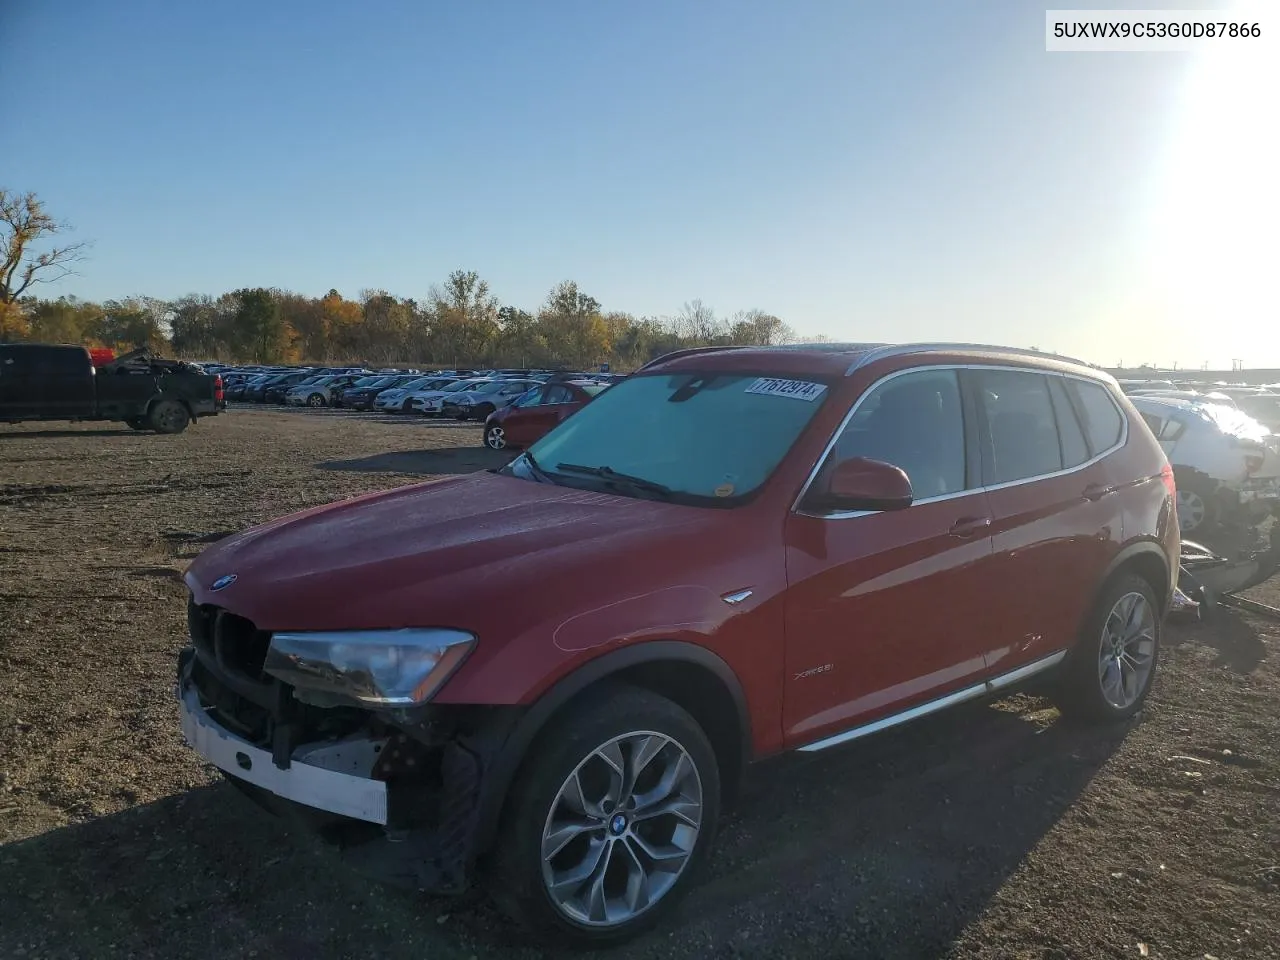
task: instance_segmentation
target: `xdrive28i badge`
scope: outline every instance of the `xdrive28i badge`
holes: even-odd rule
[[[210,586],[210,590],[215,592],[225,589],[234,583],[238,579],[236,574],[230,574],[217,578]]]

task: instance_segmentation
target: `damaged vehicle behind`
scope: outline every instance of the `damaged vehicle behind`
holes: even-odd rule
[[[1156,440],[1110,378],[1078,362],[1024,351],[954,345],[852,345],[686,350],[656,361],[599,395],[505,466],[325,505],[251,529],[209,548],[186,571],[190,646],[181,653],[177,682],[184,735],[197,752],[264,807],[307,821],[364,873],[435,893],[458,893],[480,878],[505,912],[541,933],[587,945],[630,939],[671,910],[709,856],[720,813],[748,763],[790,750],[821,751],[960,703],[1008,691],[1033,678],[1048,681],[1062,710],[1097,721],[1124,720],[1140,710],[1154,679],[1163,616],[1173,596],[1179,544],[1172,471]]]
[[[1249,526],[1280,512],[1280,439],[1254,418],[1233,406],[1167,397],[1133,396],[1131,401],[1158,440],[1174,468],[1178,492],[1178,515],[1183,535],[1200,534],[1221,524]]]

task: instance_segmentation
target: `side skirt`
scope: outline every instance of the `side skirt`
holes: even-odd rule
[[[1011,686],[1058,665],[1066,657],[1067,651],[1063,650],[1014,670],[904,711],[796,748],[802,752],[815,752],[835,746],[908,722],[955,705],[984,696]]]

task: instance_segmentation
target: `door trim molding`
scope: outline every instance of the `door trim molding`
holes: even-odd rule
[[[1066,657],[1067,651],[1063,650],[1003,674],[909,709],[796,748],[799,752],[816,752],[866,736],[919,718],[947,708],[1006,688],[1057,665]]]

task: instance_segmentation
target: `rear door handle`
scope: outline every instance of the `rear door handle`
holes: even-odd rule
[[[977,535],[986,533],[992,525],[991,517],[963,517],[955,522],[950,531],[951,536],[962,538],[970,538]]]
[[[1099,483],[1095,483],[1087,486],[1083,492],[1083,496],[1090,501],[1096,501],[1117,491],[1115,486]]]

